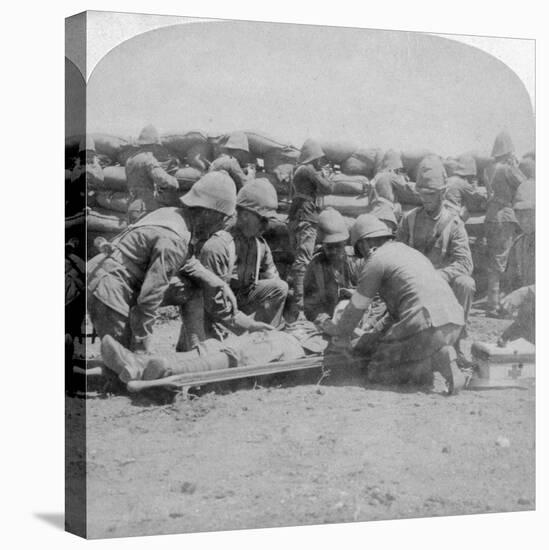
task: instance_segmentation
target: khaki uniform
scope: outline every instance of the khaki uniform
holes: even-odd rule
[[[411,211],[402,218],[397,234],[397,239],[425,255],[440,274],[452,288],[459,302],[463,308],[467,320],[476,288],[475,283],[471,275],[473,271],[473,263],[466,230],[464,224],[454,212],[443,207],[436,218],[432,217],[421,207]]]
[[[307,319],[313,322],[321,314],[333,315],[335,307],[340,300],[339,293],[341,289],[355,289],[364,261],[355,256],[351,247],[346,247],[346,258],[341,270],[337,271],[328,261],[323,250],[316,253],[307,268],[304,281],[304,312]]]
[[[322,197],[331,193],[333,189],[333,182],[327,179],[311,165],[306,164],[298,167],[294,174],[293,185],[295,191],[288,217],[288,222],[290,238],[290,246],[294,253],[294,261],[291,268],[294,285],[295,299],[299,309],[303,309],[303,282],[306,268],[312,259],[318,231],[318,216],[322,208]]]
[[[386,325],[371,356],[367,374],[371,380],[399,383],[414,379],[419,375],[432,372],[431,366],[439,360],[437,355],[442,348],[456,343],[463,329],[464,323],[463,310],[457,301],[450,287],[436,271],[430,261],[421,253],[402,243],[389,241],[376,250],[364,264],[357,287],[357,294],[372,299],[377,295],[386,303],[388,311],[393,322]]]
[[[177,179],[166,172],[162,167],[159,162],[151,151],[141,151],[129,158],[126,163],[126,175],[128,188],[130,195],[130,203],[128,209],[129,221],[131,224],[145,214],[153,211],[165,205],[160,197],[162,193],[170,194],[178,190],[179,186]]]
[[[239,310],[234,316],[228,305],[218,296],[209,294],[205,296],[205,308],[206,332],[210,335],[224,336],[228,333],[241,334],[246,331],[250,324],[250,315],[257,321],[266,322],[279,329],[283,324],[282,314],[288,291],[288,284],[280,279],[269,246],[262,237],[248,239],[235,227],[229,231],[219,231],[208,239],[202,248],[199,257],[201,262],[205,267],[230,284],[237,299]]]
[[[92,258],[88,264],[88,310],[93,324],[100,338],[109,333],[124,346],[134,350],[147,350],[157,311],[162,302],[171,278],[191,256],[189,247],[191,238],[189,226],[183,210],[175,208],[163,208],[146,216],[123,233],[114,241],[115,251],[108,256],[102,253]]]

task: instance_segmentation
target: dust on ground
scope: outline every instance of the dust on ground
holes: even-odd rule
[[[198,398],[163,400],[162,396],[96,395],[87,400],[87,462],[88,534],[91,538],[345,522],[535,509],[535,388],[461,392],[459,396],[445,397],[439,379],[433,392],[365,385],[359,372],[335,373],[319,382],[320,372],[273,377],[203,388]],[[475,310],[470,323],[470,340],[495,341],[509,321],[488,319]],[[177,339],[178,322],[166,315],[157,328],[156,351],[173,348]],[[90,347],[89,356],[98,355],[97,343]]]

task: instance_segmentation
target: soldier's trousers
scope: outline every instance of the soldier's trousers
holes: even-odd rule
[[[487,243],[488,263],[488,287],[487,306],[489,310],[494,310],[499,306],[500,288],[500,280],[502,273],[506,270],[508,256],[516,234],[516,224],[512,222],[488,222],[484,224]]]
[[[289,223],[290,246],[294,254],[294,261],[291,268],[291,273],[293,282],[294,298],[299,309],[303,311],[304,278],[306,269],[312,259],[316,242],[317,234],[317,225],[313,223],[305,221],[293,221]]]
[[[162,305],[174,305],[178,307],[181,315],[181,324],[179,337],[176,346],[176,351],[181,352],[189,351],[206,338],[204,324],[204,309],[203,292],[201,288],[194,284],[186,278],[176,277],[171,278],[169,286],[165,293]]]
[[[476,287],[474,279],[467,275],[459,275],[451,281],[450,285],[459,303],[463,307],[465,322],[467,322],[475,292],[476,292]]]
[[[462,333],[463,326],[449,323],[440,327],[431,327],[404,339],[395,339],[391,337],[391,328],[380,338],[370,356],[368,367],[368,381],[386,384],[398,384],[410,382],[419,383],[426,381],[434,371],[439,369],[439,362],[447,360],[445,353],[452,347],[451,352],[455,354],[453,348]]]

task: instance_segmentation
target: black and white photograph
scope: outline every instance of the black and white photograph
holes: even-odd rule
[[[97,11],[90,10],[65,19],[65,308],[65,530],[92,539],[536,511],[536,145],[535,39]]]

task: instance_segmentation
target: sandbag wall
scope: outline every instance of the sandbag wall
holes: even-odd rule
[[[88,214],[88,234],[99,235],[111,238],[125,227],[129,197],[126,178],[125,165],[128,159],[138,148],[133,140],[105,134],[92,134],[103,173],[103,181],[90,186],[88,178],[87,205],[93,209]],[[384,151],[378,148],[367,148],[348,141],[321,141],[321,145],[329,162],[336,170],[332,177],[334,184],[333,194],[324,198],[324,206],[334,208],[350,220],[363,213],[368,203],[368,193],[371,181],[382,166]],[[175,205],[179,196],[185,193],[203,175],[228,139],[229,134],[211,136],[197,129],[188,132],[163,135],[155,153],[162,166],[179,181],[179,192],[164,195],[161,200],[164,205]],[[245,161],[258,166],[257,176],[267,179],[277,191],[280,214],[286,214],[290,205],[292,176],[299,156],[299,149],[290,144],[267,136],[259,132],[246,130],[250,152]],[[280,261],[291,262],[292,258],[287,231],[280,226],[266,235]],[[418,165],[423,157],[433,152],[425,149],[401,151],[401,160],[410,180],[415,181]],[[66,139],[66,185],[72,185],[70,174],[78,158],[78,149],[82,136],[73,136]],[[492,166],[492,159],[477,152],[469,152],[476,158],[481,185],[485,182]],[[409,206],[418,204],[418,198],[411,185],[411,191],[397,197],[398,201]],[[455,158],[449,157],[443,161],[450,176],[456,164]]]

